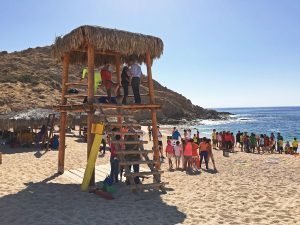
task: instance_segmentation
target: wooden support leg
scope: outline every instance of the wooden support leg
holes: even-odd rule
[[[58,156],[58,173],[63,174],[64,172],[64,168],[65,150],[65,138],[66,122],[67,114],[66,112],[62,112],[60,118],[60,140]]]

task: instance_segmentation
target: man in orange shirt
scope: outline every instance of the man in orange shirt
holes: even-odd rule
[[[201,166],[203,158],[204,158],[206,167],[207,170],[208,168],[208,148],[207,139],[204,137],[200,143],[199,145],[200,153],[200,169],[201,167]]]

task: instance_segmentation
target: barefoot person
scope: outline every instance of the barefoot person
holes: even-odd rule
[[[168,159],[169,166],[169,170],[173,169],[173,164],[172,159],[174,156],[174,149],[172,145],[171,140],[169,140],[168,139],[166,148],[165,152],[166,150],[166,155]]]
[[[217,171],[215,164],[215,162],[214,158],[211,144],[211,140],[209,139],[207,139],[207,144],[208,156],[211,160],[212,161],[214,170]]]
[[[193,170],[198,171],[197,164],[198,158],[199,160],[198,148],[199,148],[198,144],[195,143],[193,139],[191,139],[192,147],[192,169],[195,169]]]
[[[163,156],[163,148],[162,135],[161,131],[158,129],[161,127],[157,126],[158,134],[158,145],[159,151],[161,155],[161,159],[162,159],[166,158]]]
[[[179,169],[180,165],[180,161],[183,154],[183,151],[182,146],[181,146],[179,141],[176,141],[176,145],[174,147],[174,151],[175,159],[176,169]]]
[[[208,169],[208,148],[207,139],[204,137],[202,140],[202,141],[199,146],[200,152],[200,167],[201,169],[201,165],[204,157],[205,165],[206,165],[206,169]]]
[[[297,137],[296,139],[295,137],[292,143],[293,151],[293,153],[297,153],[298,145]]]
[[[185,145],[183,155],[184,155],[183,168],[184,170],[189,171],[191,170],[191,166],[192,154],[192,142],[191,140],[193,139],[190,139]]]

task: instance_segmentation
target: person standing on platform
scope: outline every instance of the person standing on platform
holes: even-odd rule
[[[136,62],[129,62],[130,66],[129,73],[131,77],[131,83],[132,89],[134,96],[135,104],[141,104],[141,99],[139,90],[140,86],[140,82],[142,74],[142,71],[140,65]]]
[[[111,96],[112,80],[112,74],[109,69],[110,65],[109,63],[106,63],[104,67],[102,68],[101,72],[101,76],[102,82],[106,89],[107,93],[108,103],[111,103]]]
[[[130,81],[129,70],[130,69],[126,66],[124,66],[122,71],[121,78],[121,82],[124,92],[122,103],[122,104],[126,105],[127,103],[128,89]]]

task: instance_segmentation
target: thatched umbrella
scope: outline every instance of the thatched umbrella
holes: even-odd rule
[[[52,49],[53,56],[60,60],[66,52],[73,52],[70,56],[70,64],[81,64],[85,65],[87,62],[87,56],[85,48],[86,48],[87,44],[92,44],[97,50],[95,56],[95,65],[100,66],[107,62],[113,64],[115,63],[115,58],[113,54],[116,53],[120,54],[120,59],[123,64],[132,60],[136,60],[139,62],[146,62],[145,54],[149,52],[152,59],[159,58],[163,52],[163,43],[161,39],[153,36],[114,29],[105,28],[97,26],[84,25],[75,29],[68,34],[62,37],[57,37]]]

